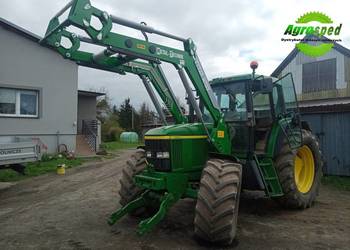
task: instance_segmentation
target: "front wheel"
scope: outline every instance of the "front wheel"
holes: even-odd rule
[[[277,200],[284,206],[288,208],[306,208],[311,206],[314,202],[318,193],[318,191],[322,174],[322,160],[318,142],[314,135],[310,131],[302,130],[303,141],[301,147],[295,150],[291,150],[288,143],[284,144],[275,160],[275,165],[283,191],[284,195]]]
[[[127,161],[125,166],[122,171],[122,175],[120,181],[120,188],[119,192],[120,200],[119,202],[122,207],[126,205],[140,196],[144,191],[144,190],[138,187],[135,183],[133,177],[138,174],[139,174],[145,169],[147,164],[146,162],[145,151],[142,149],[138,149]],[[130,215],[137,216],[144,214],[145,208],[140,208],[130,214]]]
[[[205,241],[226,245],[231,244],[236,235],[237,222],[239,202],[242,174],[242,165],[228,160],[216,159],[210,159],[207,162],[202,174],[195,211],[194,227],[195,235],[199,238]]]

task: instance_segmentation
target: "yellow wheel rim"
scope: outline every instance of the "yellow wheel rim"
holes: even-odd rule
[[[305,145],[299,148],[294,161],[294,175],[295,181],[297,188],[301,193],[305,193],[309,192],[312,186],[314,179],[315,171],[315,167],[313,154],[311,150],[308,146]]]

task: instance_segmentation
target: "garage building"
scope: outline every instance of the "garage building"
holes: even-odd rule
[[[323,156],[325,162],[323,172],[329,175],[335,175],[350,176],[350,50],[335,42],[332,50],[325,55],[320,57],[314,58],[306,56],[296,49],[289,54],[275,70],[271,75],[275,77],[280,77],[288,73],[292,73],[296,88],[299,104],[303,119],[308,121],[319,140]]]

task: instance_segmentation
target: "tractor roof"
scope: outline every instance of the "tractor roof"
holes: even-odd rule
[[[225,83],[243,81],[251,80],[252,75],[250,74],[239,74],[241,75],[236,75],[227,77],[223,77],[215,78],[212,80],[210,82],[211,85],[221,84]],[[261,75],[256,75],[256,77],[260,76]]]
[[[236,82],[247,81],[251,80],[252,75],[250,74],[239,74],[241,75],[236,75],[227,77],[223,77],[215,78],[212,80],[210,82],[211,85],[218,85],[228,83]],[[273,77],[256,74],[255,73],[255,77],[272,78],[274,82],[275,81],[279,79]]]

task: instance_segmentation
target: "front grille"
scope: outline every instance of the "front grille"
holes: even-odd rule
[[[170,140],[145,140],[145,146],[146,152],[151,152],[151,157],[147,157],[147,159],[148,163],[153,165],[156,171],[167,172],[171,171],[171,154],[169,158],[170,159],[160,159],[156,157],[156,153],[159,152],[169,152],[170,155],[170,149],[171,151],[170,144]]]

